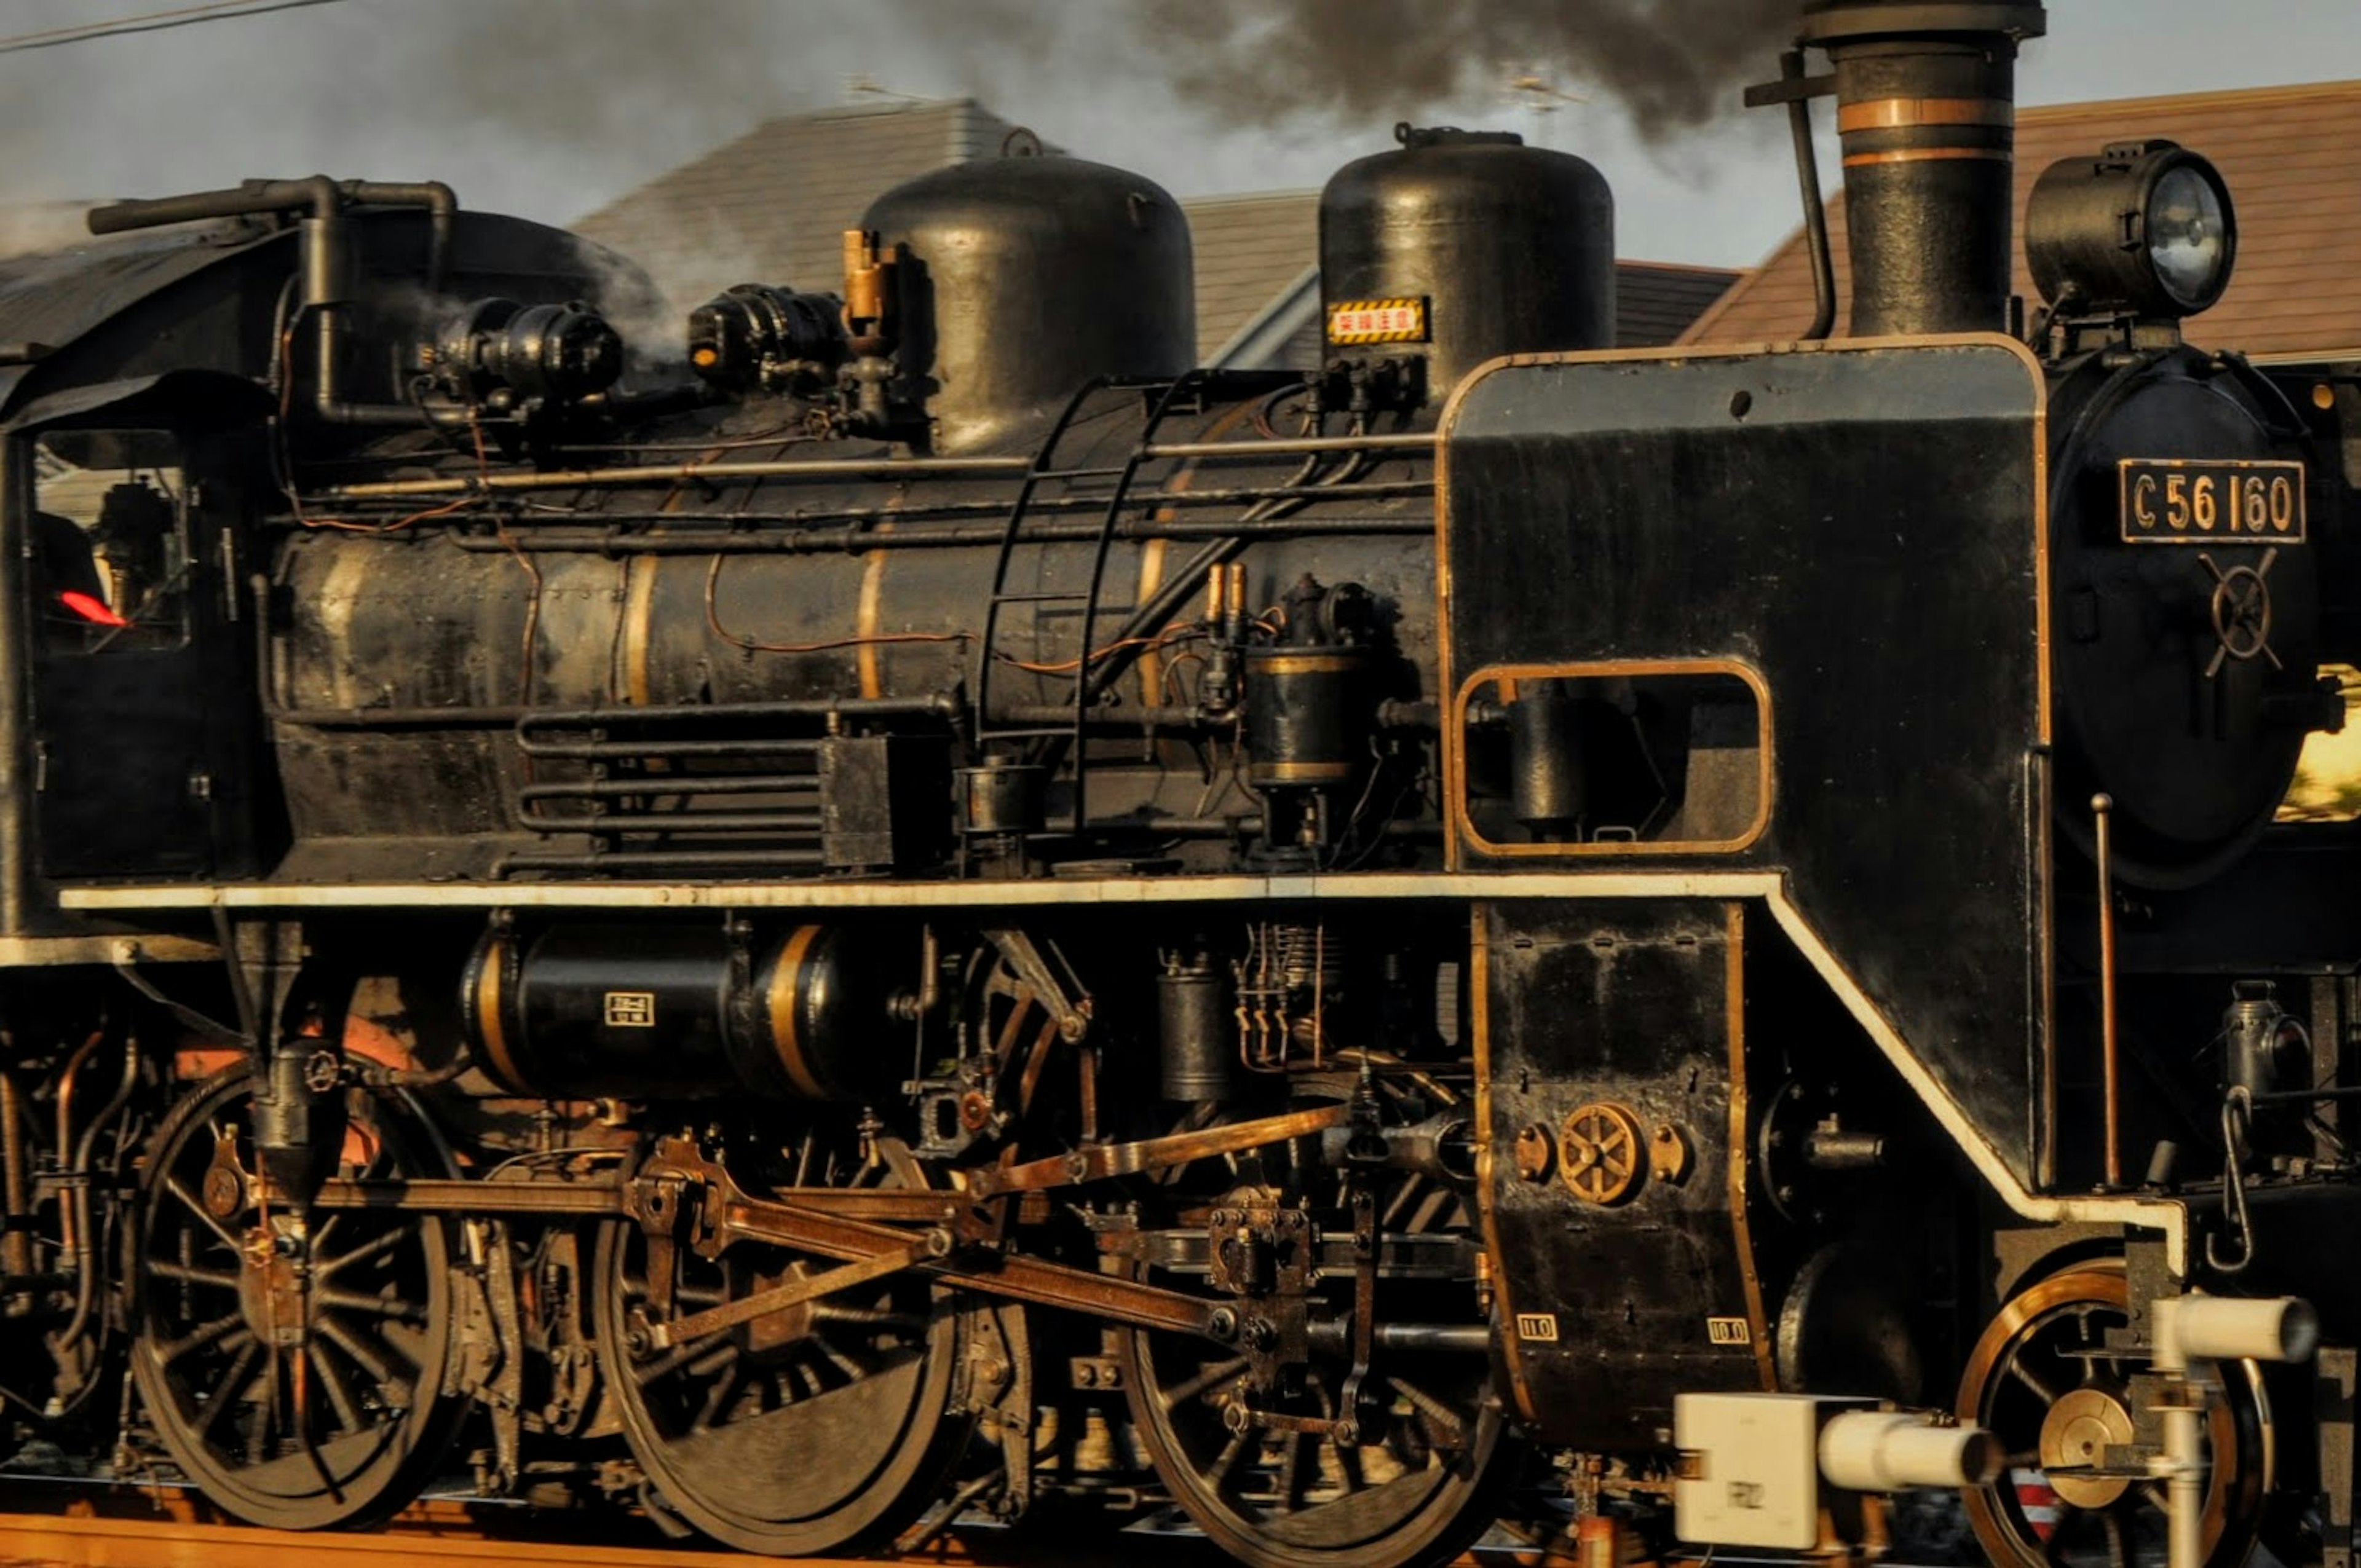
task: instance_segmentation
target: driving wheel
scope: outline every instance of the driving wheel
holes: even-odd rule
[[[451,1321],[447,1233],[438,1218],[388,1210],[342,1211],[316,1218],[269,1208],[248,1173],[258,1168],[249,1124],[250,1080],[240,1068],[183,1101],[159,1128],[148,1151],[127,1274],[135,1335],[130,1365],[140,1397],[172,1459],[211,1500],[242,1519],[270,1528],[309,1530],[379,1521],[411,1501],[433,1473],[463,1406],[443,1393]],[[403,1096],[347,1089],[343,1162],[348,1175],[386,1179],[452,1175],[423,1118]]]
[[[1353,1378],[1349,1332],[1314,1334],[1309,1363],[1268,1388],[1254,1388],[1248,1355],[1190,1335],[1136,1330],[1123,1335],[1123,1384],[1136,1427],[1159,1476],[1191,1520],[1225,1552],[1257,1568],[1386,1568],[1441,1561],[1460,1552],[1487,1528],[1513,1461],[1499,1413],[1488,1393],[1489,1358],[1444,1334],[1400,1334],[1398,1348],[1380,1344],[1359,1379]],[[1378,1289],[1379,1324],[1480,1325],[1472,1287],[1444,1268],[1427,1277],[1387,1276]],[[1415,1218],[1403,1229],[1454,1229],[1465,1223],[1458,1202],[1446,1190],[1407,1190],[1425,1179],[1408,1177],[1381,1210]],[[1325,1270],[1317,1311],[1331,1323],[1348,1320],[1355,1294],[1352,1268]],[[1148,1269],[1143,1277],[1168,1287],[1203,1289],[1204,1277]]]
[[[832,1260],[742,1241],[707,1259],[684,1244],[670,1246],[667,1307],[652,1291],[650,1240],[638,1224],[616,1223],[602,1232],[597,1269],[599,1353],[633,1453],[668,1505],[706,1533],[741,1550],[782,1555],[816,1555],[886,1541],[932,1501],[967,1442],[973,1418],[956,1411],[956,1376],[965,1347],[961,1311],[950,1293],[913,1274],[886,1277],[655,1348],[646,1325],[682,1319],[840,1266]],[[881,1139],[874,1161],[850,1160],[815,1179],[829,1185],[885,1188],[925,1185],[922,1171],[903,1145]]]

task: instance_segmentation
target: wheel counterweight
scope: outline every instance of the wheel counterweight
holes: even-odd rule
[[[815,1555],[884,1544],[935,1499],[969,1439],[973,1417],[954,1408],[967,1329],[954,1295],[910,1274],[873,1281],[657,1348],[648,1324],[684,1319],[836,1266],[782,1248],[741,1242],[712,1259],[631,1224],[613,1223],[603,1232],[598,1249],[597,1317],[604,1369],[620,1405],[631,1451],[669,1505],[707,1534],[739,1549],[777,1555]],[[925,1185],[917,1162],[900,1145],[881,1141],[874,1160],[852,1163],[838,1185],[885,1188]],[[668,1307],[653,1288],[668,1268]]]

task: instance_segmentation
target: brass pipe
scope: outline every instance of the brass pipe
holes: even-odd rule
[[[5,1233],[0,1235],[0,1275],[20,1279],[32,1273],[31,1235],[25,1224],[29,1219],[28,1178],[25,1135],[22,1090],[12,1073],[0,1072],[0,1174],[5,1174]]]
[[[1400,451],[1422,451],[1436,448],[1440,438],[1433,431],[1334,437],[1312,437],[1152,444],[1141,449],[1144,459],[1191,459]]]
[[[2101,793],[2091,801],[2095,819],[2095,856],[2098,882],[2104,1133],[2104,1182],[2111,1189],[2122,1187],[2119,1113],[2119,1040],[2118,1036],[2115,930],[2112,900],[2112,797]]]
[[[483,474],[359,483],[325,488],[305,499],[328,503],[385,499],[596,488],[629,488],[712,479],[820,479],[967,476],[1022,477],[1033,471],[1033,460],[1020,457],[899,457],[884,455],[872,459],[827,459],[640,465],[582,469]],[[1280,455],[1433,450],[1437,439],[1431,432],[1347,437],[1155,444],[1140,449],[1142,460],[1197,460],[1224,457],[1258,458]]]
[[[326,502],[484,493],[498,493],[578,488],[644,487],[730,478],[822,479],[975,476],[1022,478],[1033,468],[1032,460],[1019,457],[904,458],[883,455],[875,458],[763,462],[755,461],[625,466],[574,470],[506,472],[330,486],[305,499]]]

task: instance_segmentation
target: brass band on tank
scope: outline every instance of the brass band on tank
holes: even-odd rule
[[[1839,134],[1940,126],[2015,126],[2015,104],[1984,98],[1945,99],[1893,98],[1847,103],[1839,108],[1837,124]]]
[[[781,948],[763,988],[771,1044],[778,1067],[799,1093],[815,1101],[827,1097],[806,1056],[798,1023],[807,975],[807,959],[824,927],[807,925],[796,930]]]
[[[504,935],[494,935],[478,949],[467,993],[470,1003],[468,1019],[489,1074],[505,1087],[520,1094],[533,1093],[533,1086],[520,1069],[510,1042],[507,1016],[510,971],[515,963],[514,939]]]

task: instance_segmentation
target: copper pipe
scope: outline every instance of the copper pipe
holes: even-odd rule
[[[71,1112],[79,1072],[104,1038],[104,1030],[93,1031],[72,1054],[60,1072],[55,1115],[57,1157],[63,1162],[72,1146]]]
[[[84,1130],[71,1155],[69,1172],[74,1179],[61,1203],[61,1211],[78,1215],[74,1245],[77,1293],[75,1311],[56,1343],[60,1346],[70,1345],[81,1339],[96,1317],[100,1267],[91,1238],[96,1232],[92,1223],[89,1171],[101,1129],[129,1102],[138,1081],[139,1045],[137,1035],[126,1035],[121,1079],[112,1095]]]
[[[2091,801],[2095,819],[2095,855],[2098,881],[2104,1126],[2104,1182],[2109,1189],[2122,1187],[2119,1115],[2119,1042],[2118,1038],[2115,932],[2112,901],[2112,797],[2101,793]]]
[[[104,1030],[93,1031],[71,1057],[60,1072],[55,1115],[57,1157],[62,1167],[69,1159],[72,1148],[71,1111],[79,1072],[104,1037]],[[61,1242],[64,1251],[71,1255],[77,1249],[79,1238],[74,1205],[70,1202],[60,1204]]]

